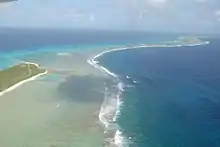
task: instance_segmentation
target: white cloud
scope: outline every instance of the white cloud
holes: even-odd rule
[[[63,12],[63,15],[60,14],[62,13],[57,14],[57,16],[63,17],[65,19],[70,19],[74,21],[95,21],[95,17],[93,13],[82,12],[78,11],[71,10],[69,11]]]
[[[220,13],[220,10],[217,10],[216,12],[216,16],[217,14],[219,17]]]
[[[204,3],[208,1],[209,0],[194,0],[199,3]]]
[[[216,11],[215,14],[217,18],[218,21],[220,21],[220,9]]]
[[[169,1],[167,0],[151,0],[148,2],[155,4],[163,4]]]
[[[170,0],[149,0],[145,2],[147,3],[146,4],[149,6],[151,6],[159,8],[163,8],[169,1]]]
[[[139,15],[139,19],[144,19],[146,16],[148,12],[148,10],[144,10],[140,11]]]
[[[91,21],[95,21],[95,17],[94,14],[90,14],[89,19]]]

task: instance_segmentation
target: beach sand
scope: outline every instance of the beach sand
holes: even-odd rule
[[[102,125],[100,123],[98,116],[104,97],[104,85],[106,78],[101,72],[95,69],[86,62],[88,58],[93,55],[91,52],[74,52],[70,54],[63,54],[49,53],[41,57],[40,55],[36,56],[29,56],[23,59],[30,62],[38,63],[43,67],[48,68],[48,75],[39,78],[34,81],[30,81],[2,96],[0,96],[0,146],[11,147],[91,147],[99,147],[103,146],[104,135],[103,134],[104,130]],[[51,79],[54,74],[56,76]]]

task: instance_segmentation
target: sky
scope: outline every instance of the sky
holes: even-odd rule
[[[45,28],[53,28],[96,29],[125,30],[135,30],[158,31],[183,32],[197,32],[220,33],[220,0],[19,0],[17,1],[4,3],[0,3],[0,27]]]

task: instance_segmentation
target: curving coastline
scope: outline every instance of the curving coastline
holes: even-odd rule
[[[118,51],[126,50],[128,49],[147,48],[151,47],[155,48],[166,47],[176,47],[191,46],[206,45],[210,43],[209,41],[203,41],[198,39],[196,42],[183,42],[180,44],[163,44],[147,45],[143,44],[138,46],[128,47],[117,48],[106,50],[98,54],[93,57],[89,58],[87,61],[90,65],[99,70],[105,74],[117,80],[118,84],[117,86],[118,90],[115,97],[116,100],[115,105],[115,110],[114,112],[110,111],[105,111],[106,107],[109,107],[105,105],[109,102],[108,97],[105,96],[105,98],[99,114],[99,119],[105,126],[106,131],[104,132],[106,133],[110,125],[112,130],[111,122],[116,122],[117,117],[120,113],[120,108],[123,103],[121,100],[120,96],[121,94],[124,90],[124,84],[118,77],[118,75],[117,75],[106,68],[99,64],[98,58],[102,56],[107,53]],[[115,128],[113,127],[115,133],[114,136],[110,136],[112,137],[108,143],[112,145],[112,143],[118,147],[122,147],[130,143],[129,140],[131,138],[125,138],[122,133],[119,129],[118,126],[115,126]],[[105,116],[110,112],[111,112],[115,114],[113,118],[114,119],[108,120],[109,118]],[[108,89],[109,88],[104,89],[107,91]],[[172,42],[175,43],[175,40]]]
[[[44,75],[48,73],[48,72],[46,69],[45,72],[41,73],[40,73],[29,78],[21,81],[6,89],[0,92],[0,96],[1,96],[19,87],[20,86],[21,86],[26,83],[30,81],[32,81],[39,77]],[[38,69],[40,66],[38,64],[30,62],[26,62],[22,61],[22,63],[36,66]]]

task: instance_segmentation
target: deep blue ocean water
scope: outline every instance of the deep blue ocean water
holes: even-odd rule
[[[205,45],[190,47],[145,48],[113,52],[106,54],[99,58],[101,64],[107,68],[112,72],[116,73],[127,86],[122,97],[123,104],[120,111],[117,121],[120,131],[132,142],[131,147],[216,147],[220,147],[220,59],[220,39],[209,39],[210,45]],[[131,79],[126,79],[127,75]],[[132,82],[137,80],[137,84]]]
[[[144,32],[130,31],[119,31],[85,30],[79,30],[57,29],[0,29],[0,51],[19,50],[35,50],[44,47],[56,48],[61,46],[68,47],[76,47],[88,45],[88,46],[105,45],[131,45],[143,43],[152,43],[160,41],[169,41],[180,35],[178,34],[152,33]]]

